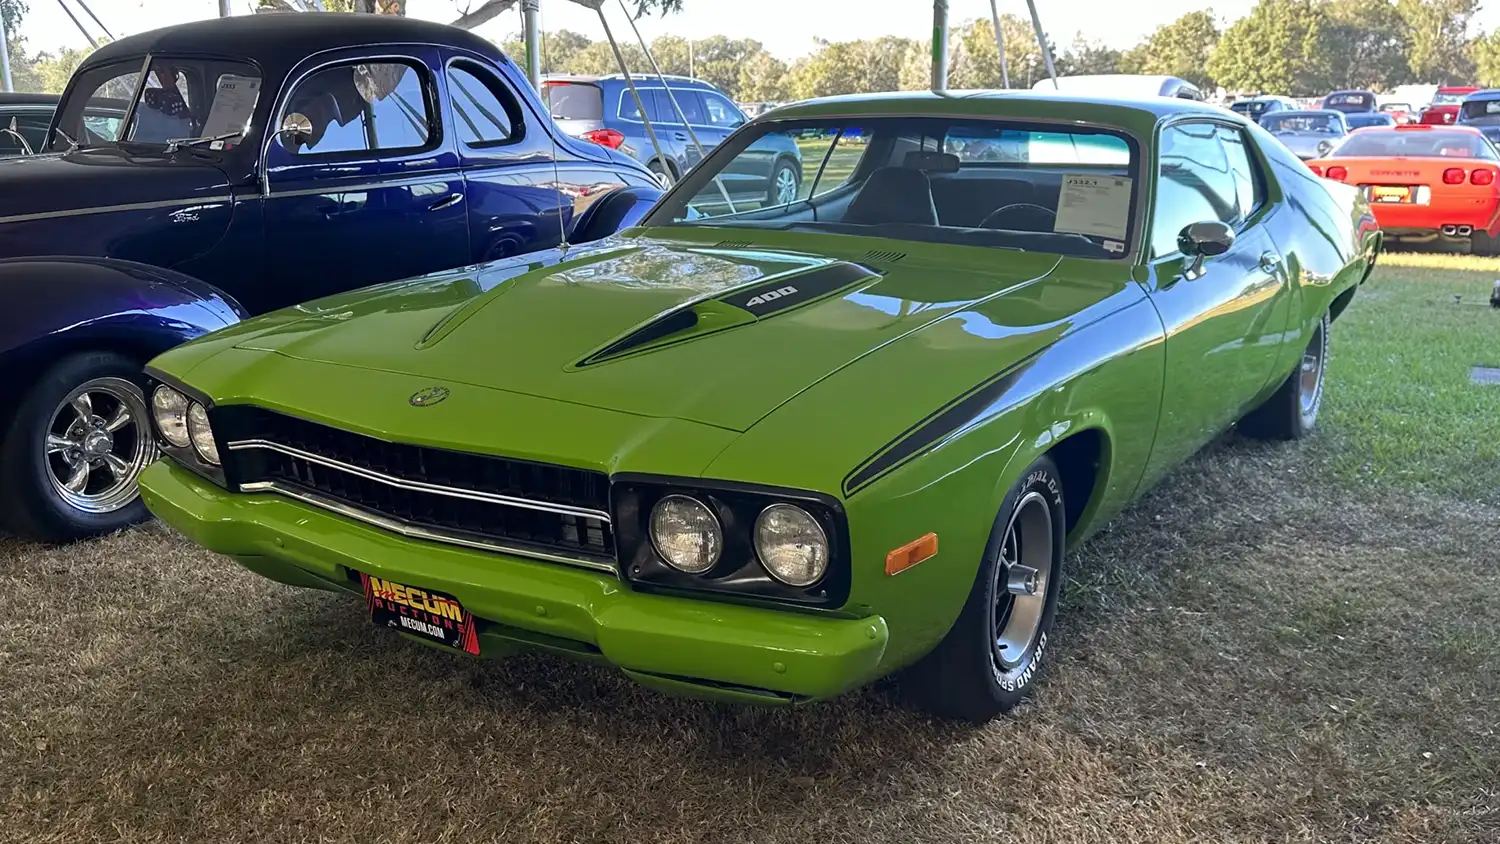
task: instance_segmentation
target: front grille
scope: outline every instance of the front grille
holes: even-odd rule
[[[532,551],[593,561],[614,561],[614,541],[608,518],[609,484],[606,474],[582,469],[384,441],[259,408],[225,405],[214,410],[213,425],[225,448],[226,473],[237,485],[313,493],[312,499],[327,500],[412,527],[426,538],[496,545],[523,553]]]

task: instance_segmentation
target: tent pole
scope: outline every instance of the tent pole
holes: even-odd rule
[[[1010,84],[1004,42],[1004,37],[998,10],[998,0],[990,0],[993,27],[998,51],[1003,88],[1010,88]]]
[[[1047,42],[1037,9],[1035,0],[1027,0],[1031,18],[1038,42],[1039,48],[1049,75],[1052,80],[1055,89],[1059,88],[1053,58]]]
[[[948,64],[948,0],[933,0],[932,64],[931,73],[932,90],[941,92],[947,90]]]
[[[614,38],[600,4],[594,7],[606,36],[637,107],[642,121],[655,152],[665,171],[668,181],[672,178],[670,169],[666,163],[668,159],[664,152],[646,109],[632,78],[623,55]]]
[[[526,67],[527,75],[535,89],[540,90],[541,74],[540,37],[538,22],[539,0],[521,0],[521,6],[526,53]]]

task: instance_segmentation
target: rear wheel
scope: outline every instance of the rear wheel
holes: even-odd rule
[[[656,175],[662,187],[668,187],[676,181],[676,177],[674,172],[671,167],[658,160],[653,160],[648,164],[648,168],[652,173]]]
[[[1493,236],[1483,231],[1476,230],[1472,233],[1470,243],[1470,253],[1476,255],[1490,257],[1500,256],[1500,237]]]
[[[923,707],[941,716],[983,723],[1019,704],[1031,691],[1046,654],[1061,587],[1065,519],[1060,474],[1052,460],[1044,456],[1035,461],[1008,493],[995,522],[978,573],[959,618],[939,645],[908,672],[905,685]]]
[[[1306,436],[1313,430],[1321,404],[1324,388],[1330,318],[1326,312],[1316,326],[1298,366],[1268,400],[1245,417],[1238,426],[1241,433],[1254,438],[1272,440],[1295,440]]]
[[[767,202],[771,205],[786,205],[796,201],[800,190],[801,173],[799,168],[789,161],[782,160],[777,162],[772,174],[767,193]]]
[[[24,537],[46,542],[65,542],[110,532],[146,519],[149,515],[137,492],[136,478],[157,456],[142,388],[139,363],[111,352],[85,352],[65,358],[46,371],[23,398],[0,447],[0,496],[7,504],[0,512],[7,528]]]

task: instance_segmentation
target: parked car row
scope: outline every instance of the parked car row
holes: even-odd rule
[[[1067,551],[1227,427],[1273,441],[1305,437],[1320,415],[1329,331],[1371,271],[1384,239],[1364,193],[1313,171],[1261,126],[1200,102],[1171,80],[1116,80],[1117,91],[873,95],[798,102],[746,122],[729,100],[686,79],[629,86],[609,77],[551,79],[539,95],[500,50],[464,31],[390,16],[317,14],[226,18],[124,38],[83,62],[57,104],[40,154],[0,167],[0,283],[0,361],[7,369],[0,489],[10,530],[58,542],[104,532],[154,514],[196,542],[271,580],[362,596],[374,625],[455,652],[492,657],[531,647],[614,665],[643,684],[672,693],[775,706],[827,698],[899,670],[932,712],[982,723],[1023,700],[1050,659]],[[725,125],[692,153],[640,148],[636,122],[673,135]],[[117,123],[93,122],[91,109],[124,104]]]

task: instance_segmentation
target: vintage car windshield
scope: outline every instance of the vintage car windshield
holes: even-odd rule
[[[1335,136],[1344,134],[1344,128],[1338,117],[1332,114],[1295,114],[1279,115],[1273,114],[1261,119],[1261,126],[1273,134],[1298,133],[1314,133]]]
[[[1438,92],[1432,97],[1431,105],[1452,105],[1461,103],[1469,95],[1466,93],[1444,92]]]
[[[1487,140],[1471,131],[1422,131],[1395,128],[1387,130],[1367,130],[1352,134],[1327,157],[1458,157],[1500,160]]]
[[[675,186],[645,221],[646,225],[728,226],[737,228],[820,232],[1035,251],[1096,258],[1124,258],[1133,237],[1140,155],[1137,143],[1118,130],[1078,125],[1029,124],[996,120],[913,117],[865,117],[774,122],[751,126],[734,135]]]
[[[166,147],[169,143],[182,144],[197,141],[206,149],[231,149],[248,129],[260,93],[261,75],[253,65],[233,59],[180,58],[164,56],[153,58],[143,81],[141,71],[145,58],[122,61],[87,70],[73,84],[67,101],[60,110],[57,133],[49,141],[49,151],[65,151],[75,142],[82,148],[134,144]],[[130,126],[124,126],[125,115],[130,114]]]

